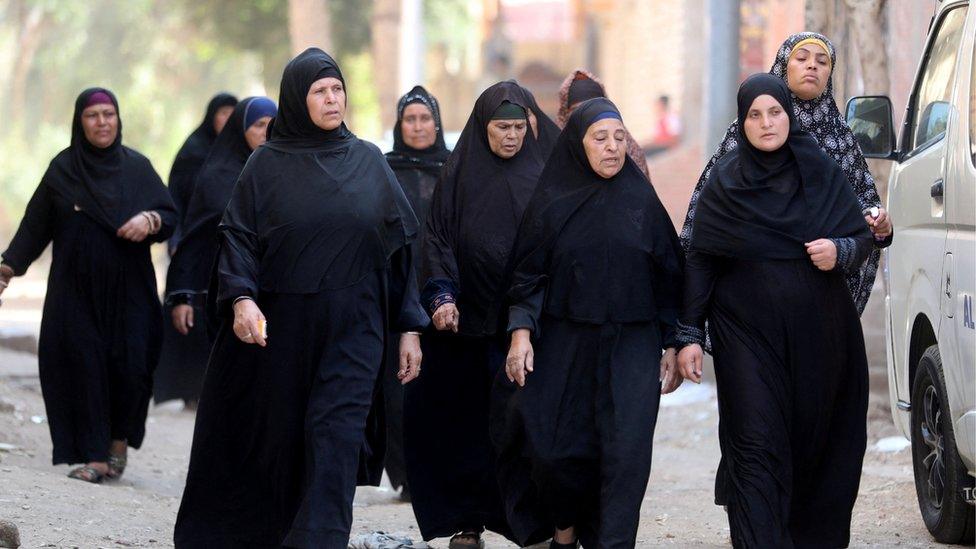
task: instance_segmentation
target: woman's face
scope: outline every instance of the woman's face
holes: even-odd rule
[[[83,109],[81,116],[82,127],[86,138],[92,145],[98,148],[105,148],[110,146],[116,139],[118,132],[118,116],[115,107],[110,104],[97,104]]]
[[[257,120],[249,126],[245,132],[245,139],[249,147],[252,151],[261,145],[266,142],[266,137],[267,127],[271,120],[272,116],[266,116]]]
[[[523,145],[528,125],[526,119],[503,119],[499,120],[492,120],[488,123],[487,130],[487,134],[490,148],[493,153],[504,159],[508,159],[513,157],[519,152]]]
[[[342,81],[333,77],[327,77],[315,81],[310,87],[306,99],[307,106],[310,118],[317,127],[327,131],[336,129],[342,124],[346,107],[346,95]]]
[[[620,120],[613,118],[607,118],[599,121],[589,126],[583,139],[583,146],[590,166],[601,178],[608,179],[614,177],[623,167],[625,162],[626,150],[625,144],[626,134],[623,124]]]
[[[818,98],[825,91],[831,72],[830,58],[828,53],[820,46],[813,44],[806,44],[797,49],[789,60],[787,66],[787,82],[790,89],[799,99],[810,100]]]
[[[749,142],[756,148],[765,152],[770,152],[780,149],[789,137],[790,123],[788,114],[776,99],[769,95],[760,95],[753,102],[745,118],[744,127],[744,132]]]
[[[405,107],[401,120],[401,131],[404,142],[407,146],[417,150],[423,150],[433,146],[436,140],[437,127],[433,114],[427,106],[420,103],[413,103]]]
[[[215,131],[218,135],[221,132],[227,121],[233,112],[235,107],[231,106],[223,106],[218,108],[213,118],[213,123]]]

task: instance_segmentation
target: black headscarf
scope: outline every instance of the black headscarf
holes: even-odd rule
[[[503,282],[506,266],[523,212],[534,191],[546,154],[528,127],[521,150],[513,158],[503,159],[491,151],[487,135],[487,126],[494,112],[505,101],[528,108],[527,93],[513,80],[491,85],[478,99],[455,147],[446,163],[432,200],[423,249],[425,287],[422,300],[429,306],[438,292],[446,290],[453,294],[462,313],[460,331],[470,335],[494,334],[498,328],[499,315],[503,307]]]
[[[219,93],[209,100],[204,118],[188,137],[179,150],[172,165],[168,181],[170,194],[179,212],[180,223],[170,242],[171,248],[177,245],[181,237],[183,220],[193,193],[195,179],[218,135],[214,127],[214,119],[217,112],[221,107],[234,106],[239,102],[236,97],[227,93]]]
[[[328,77],[338,78],[346,86],[341,71],[333,58],[319,48],[309,48],[290,61],[283,73],[279,98],[279,110],[269,130],[270,137],[266,145],[278,151],[291,153],[336,150],[344,148],[357,139],[344,123],[332,130],[325,130],[315,125],[308,113],[306,98],[311,85],[317,80]]]
[[[219,229],[221,246],[228,248],[221,253],[219,267],[221,311],[230,300],[242,295],[256,296],[259,290],[286,293],[311,293],[350,286],[377,269],[386,267],[392,254],[410,242],[417,235],[417,221],[391,170],[376,146],[359,139],[343,125],[329,132],[314,125],[306,106],[307,91],[315,81],[326,76],[342,77],[334,59],[318,48],[309,48],[292,60],[284,69],[279,97],[280,104],[271,139],[252,153],[235,187]]]
[[[677,313],[683,254],[668,213],[634,161],[625,155],[623,169],[607,180],[592,170],[582,140],[591,125],[605,117],[623,120],[616,106],[605,97],[584,101],[571,115],[539,179],[538,188],[530,203],[519,231],[512,262],[513,270],[508,296],[511,302],[520,303],[534,293],[540,284],[547,285],[546,310],[551,315],[578,321],[594,323],[648,321],[660,317],[666,307],[670,319]],[[553,256],[554,247],[570,252]],[[626,283],[620,283],[620,273],[627,273]],[[632,288],[642,288],[641,292],[633,293]]]
[[[247,113],[252,103],[258,99],[270,101],[266,98],[249,97],[238,103],[211,149],[207,159],[198,175],[193,196],[190,201],[184,221],[183,239],[170,264],[167,276],[167,293],[196,293],[206,289],[212,266],[215,247],[214,235],[238,178],[252,151],[245,138]]]
[[[54,158],[43,178],[42,182],[75,205],[113,233],[139,211],[154,210],[160,213],[164,221],[172,225],[175,213],[173,204],[163,184],[148,159],[136,151],[122,145],[122,120],[117,99],[112,92],[104,88],[89,88],[81,93],[76,100],[73,115],[71,145]],[[99,92],[108,95],[118,114],[118,131],[115,141],[106,148],[99,148],[91,144],[85,136],[81,116],[91,96]]]
[[[754,259],[798,259],[808,257],[804,243],[820,238],[835,238],[870,235],[857,201],[840,166],[821,150],[815,138],[801,129],[795,114],[789,90],[783,80],[767,73],[752,75],[741,84],[738,94],[738,146],[719,161],[699,199],[693,227],[690,249],[724,256]],[[790,133],[786,144],[777,151],[763,152],[749,142],[744,131],[745,119],[755,99],[762,95],[774,97],[790,118]]]
[[[537,127],[538,133],[537,140],[543,153],[543,158],[548,158],[549,153],[552,151],[560,132],[560,128],[556,124],[539,106],[536,99],[530,90],[524,86],[518,85],[523,94],[524,106],[535,115],[537,122]],[[519,83],[513,79],[508,81],[517,84]]]
[[[394,142],[392,151],[386,154],[387,161],[394,170],[402,168],[416,168],[437,175],[450,154],[445,143],[442,122],[438,103],[435,97],[424,88],[418,85],[400,98],[397,105],[397,117],[393,132]],[[423,150],[414,149],[404,142],[402,131],[402,119],[405,108],[412,104],[420,104],[425,106],[432,114],[436,127],[436,138],[434,144]]]

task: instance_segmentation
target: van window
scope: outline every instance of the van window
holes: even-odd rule
[[[957,55],[965,21],[967,8],[963,6],[949,11],[943,17],[931,43],[926,66],[916,87],[915,108],[908,136],[909,141],[903,150],[910,151],[924,147],[942,138],[946,129],[951,105],[951,94],[953,86]]]

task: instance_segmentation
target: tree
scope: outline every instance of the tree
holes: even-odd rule
[[[332,46],[329,4],[329,0],[288,0],[288,25],[292,54],[297,54],[312,46],[321,48],[328,52],[332,52]]]

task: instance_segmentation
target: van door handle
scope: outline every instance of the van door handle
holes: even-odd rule
[[[931,198],[943,198],[944,194],[944,179],[939,179],[930,187],[930,194]]]

